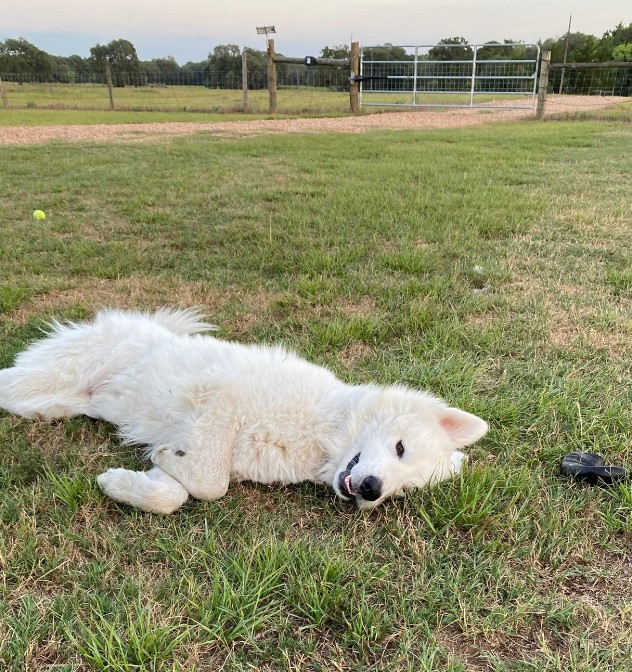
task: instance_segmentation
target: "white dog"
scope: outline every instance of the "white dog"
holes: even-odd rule
[[[451,407],[429,394],[400,387],[352,386],[342,383],[332,373],[280,347],[236,344],[196,333],[213,329],[196,311],[162,309],[153,314],[112,310],[101,311],[90,324],[53,324],[51,333],[17,356],[14,368],[0,370],[0,407],[22,416],[49,421],[83,414],[116,424],[124,441],[144,445],[154,467],[144,472],[113,468],[97,477],[101,489],[114,500],[148,511],[171,513],[192,497],[210,501],[224,496],[231,480],[249,480],[262,483],[328,482],[342,499],[354,499],[360,508],[370,508],[407,489],[443,480],[459,470],[463,456],[459,449],[480,439],[487,431],[487,424],[478,417]]]

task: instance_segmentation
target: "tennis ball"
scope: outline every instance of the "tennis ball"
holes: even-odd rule
[[[35,210],[33,213],[33,218],[37,220],[43,220],[46,218],[46,214],[41,210]]]

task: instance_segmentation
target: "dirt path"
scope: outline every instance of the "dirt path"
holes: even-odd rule
[[[0,126],[0,145],[15,145],[34,144],[54,140],[83,141],[144,141],[156,135],[171,136],[203,132],[236,136],[270,133],[305,133],[326,132],[359,133],[380,129],[413,129],[458,127],[533,117],[532,110],[468,109],[438,109],[421,108],[417,110],[381,113],[351,117],[327,118],[305,118],[274,120],[252,120],[202,123],[180,122],[98,125],[12,126]],[[550,97],[547,107],[547,115],[591,109],[605,108],[630,99],[622,98],[605,98],[573,96]]]

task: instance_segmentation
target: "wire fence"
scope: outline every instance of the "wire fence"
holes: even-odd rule
[[[0,73],[0,82],[5,107],[17,108],[43,108],[101,110],[114,108],[120,110],[225,112],[244,111],[243,84],[241,71],[204,70],[200,71],[165,73],[142,71],[112,73],[112,104],[105,74],[61,71],[48,74]],[[279,112],[346,112],[349,107],[349,72],[341,69],[300,66],[284,67],[279,65],[277,75],[277,86],[279,90]],[[247,85],[249,95],[248,112],[266,112],[268,108],[267,92],[268,81],[266,72],[248,72]]]
[[[632,63],[619,62],[596,63],[553,63],[543,69],[546,79],[546,93],[555,95],[542,98],[542,112],[546,106],[548,113],[568,115],[578,118],[600,118],[614,120],[632,121]],[[566,101],[572,101],[569,106]]]
[[[244,111],[241,71],[196,70],[165,73],[146,71],[113,73],[113,101],[116,110],[227,113]],[[0,106],[16,109],[34,108],[51,109],[109,110],[111,105],[104,74],[60,71],[46,74],[0,73]],[[344,113],[349,111],[349,72],[345,69],[277,65],[278,108],[280,113]],[[614,97],[620,100],[632,97],[632,63],[620,64],[589,64],[585,66],[552,64],[549,75],[548,92],[586,97],[587,109],[593,96]],[[449,95],[460,89],[466,75],[461,62],[443,63],[427,61],[417,71],[425,76],[418,79],[419,91],[445,95],[432,97],[438,104],[454,104]],[[489,64],[482,62],[481,81],[476,83],[476,93],[484,95],[484,88],[494,86],[497,94],[508,87],[518,88],[513,76],[523,77],[524,65],[509,62]],[[267,71],[248,71],[248,111],[255,113],[268,113]],[[402,85],[398,79],[362,82],[363,93],[387,89],[395,94]],[[402,70],[396,74],[403,78],[412,76],[410,63],[397,64]],[[494,67],[494,74],[483,69]]]
[[[228,70],[205,70],[168,73],[145,71],[120,71],[111,73],[114,87],[138,86],[200,86],[211,88],[242,89],[242,71]],[[349,73],[339,69],[314,68],[305,66],[295,66],[291,68],[277,65],[277,82],[279,86],[325,88],[337,90],[347,90],[349,85]],[[6,83],[29,84],[106,84],[106,77],[104,73],[80,73],[64,70],[59,72],[43,73],[0,73],[1,80]],[[267,71],[261,72],[247,72],[248,88],[253,90],[267,89],[268,85]]]
[[[631,63],[603,64],[596,63],[586,64],[551,64],[549,76],[548,91],[552,93],[572,95],[632,97],[632,61]]]

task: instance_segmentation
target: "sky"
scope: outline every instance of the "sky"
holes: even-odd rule
[[[265,50],[265,36],[256,35],[256,26],[274,25],[275,51],[291,56],[319,55],[322,48],[358,41],[362,47],[389,43],[401,46],[430,45],[445,37],[463,36],[472,44],[511,39],[528,43],[565,34],[572,14],[572,31],[599,36],[619,23],[632,24],[632,0],[603,0],[603,4],[590,0],[532,0],[520,2],[513,0],[236,0],[230,2],[219,0],[110,0],[96,3],[82,0],[19,0],[3,4],[0,40],[22,37],[52,55],[65,56],[76,54],[87,58],[91,46],[125,38],[134,45],[141,60],[173,56],[179,64],[204,61],[216,45],[225,43]]]

